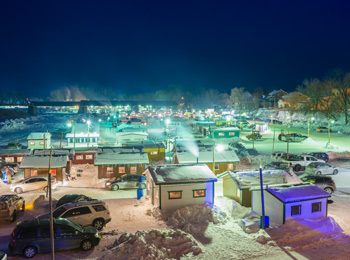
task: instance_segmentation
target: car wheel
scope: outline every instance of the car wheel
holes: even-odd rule
[[[321,171],[319,171],[315,173],[317,174],[315,175],[321,175],[322,174]]]
[[[25,202],[23,202],[21,210],[23,213],[25,210]]]
[[[44,189],[44,192],[46,192],[48,191],[48,187],[46,187],[48,186],[44,187],[43,191]]]
[[[14,211],[10,219],[10,222],[14,222],[16,219],[16,211]]]
[[[334,193],[333,192],[333,189],[328,187],[324,189],[324,190],[330,194]]]
[[[92,249],[93,245],[91,240],[85,240],[81,242],[80,248],[84,251],[88,251]]]
[[[294,170],[296,171],[300,171],[301,167],[300,165],[295,165]]]
[[[17,194],[21,194],[23,192],[22,188],[19,188],[19,187],[15,189],[15,191]]]
[[[103,226],[104,228],[105,221],[102,219],[97,219],[95,220],[94,220],[92,225],[94,225],[92,226],[98,230],[102,230]]]
[[[111,190],[116,191],[120,190],[119,189],[119,186],[117,185],[112,185],[111,188]]]
[[[37,252],[37,248],[33,246],[30,246],[26,247],[23,251],[23,255],[27,258],[31,258],[35,256]]]
[[[338,174],[338,170],[336,168],[333,172],[333,176],[334,175]]]

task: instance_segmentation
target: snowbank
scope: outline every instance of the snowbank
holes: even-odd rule
[[[141,259],[145,260],[162,259],[177,259],[188,254],[195,255],[201,254],[202,250],[192,236],[180,230],[163,230],[153,229],[148,231],[138,231],[135,233],[125,233],[116,240],[116,246],[108,250],[108,253],[104,255],[101,259],[115,259],[122,260]]]

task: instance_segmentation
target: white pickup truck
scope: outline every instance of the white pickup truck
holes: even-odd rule
[[[317,159],[316,157],[308,155],[299,155],[301,156],[291,157],[288,159],[290,160],[282,159],[281,160],[289,162],[292,167],[293,167],[294,171],[299,171],[304,167],[308,166],[310,163],[315,162],[321,162],[325,163],[325,161],[320,159]]]

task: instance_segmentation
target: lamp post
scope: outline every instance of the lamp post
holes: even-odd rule
[[[91,122],[89,119],[87,122],[88,128],[88,132],[87,143],[87,147],[89,147],[89,130]]]
[[[242,128],[242,122],[240,122],[240,139],[243,139],[241,138]]]
[[[75,151],[75,144],[76,140],[75,135],[75,122],[73,119],[72,121],[67,124],[68,127],[71,127],[72,125],[72,123],[71,122],[73,122],[73,137],[74,149]]]
[[[273,140],[272,154],[273,152],[274,154],[274,150],[275,138],[275,119],[273,122],[274,129]],[[271,115],[271,119],[272,121],[272,117]]]
[[[334,121],[333,119],[330,123],[330,120],[328,118],[328,132],[329,142],[328,142],[330,145],[330,124],[331,122],[333,125]]]
[[[170,119],[168,119],[170,118],[166,119],[166,123],[167,129],[166,128],[167,133],[166,137],[167,149],[171,148],[167,145],[169,145],[169,129]]]
[[[213,151],[213,172],[215,175],[215,151],[216,149],[219,153],[220,152],[224,150],[224,146],[220,144],[216,146],[215,147],[215,143],[214,142]]]

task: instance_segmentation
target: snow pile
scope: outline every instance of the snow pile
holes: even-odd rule
[[[293,250],[302,250],[312,248],[322,247],[328,245],[336,240],[341,236],[343,231],[333,218],[329,217],[322,218],[313,220],[299,219],[294,220],[289,217],[284,225],[276,228],[270,228],[266,230],[270,237],[259,237],[258,242],[264,244],[270,241],[274,241],[279,247],[289,247]]]
[[[318,143],[311,138],[308,138],[300,142],[303,144],[316,144]]]
[[[148,231],[138,231],[135,233],[125,233],[119,237],[114,248],[110,249],[107,254],[102,257],[102,259],[116,259],[120,260],[139,259],[147,260],[160,259],[177,259],[188,254],[196,255],[200,254],[202,250],[192,236],[180,230],[163,230],[153,229]]]
[[[340,149],[338,146],[327,142],[325,146],[322,148],[329,149],[336,149],[336,150]]]
[[[23,119],[9,119],[11,120],[7,120],[1,124],[4,125],[1,127],[0,132],[9,132],[18,130],[22,130],[27,129],[32,127],[31,125],[27,125],[25,124]]]

